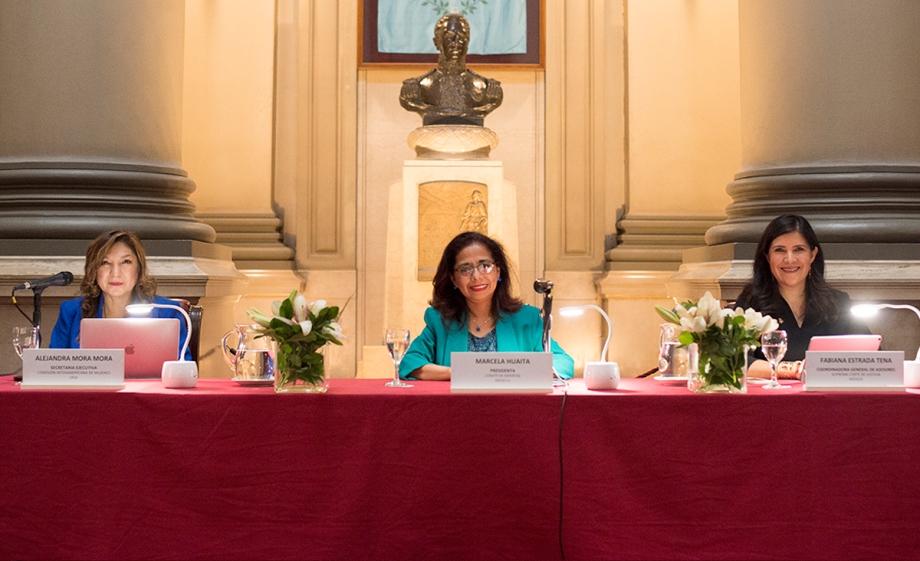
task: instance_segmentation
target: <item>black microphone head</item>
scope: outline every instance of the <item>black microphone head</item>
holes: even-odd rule
[[[64,271],[60,273],[62,278],[64,282],[62,286],[66,286],[72,283],[74,279],[74,277],[72,273],[68,271]]]
[[[538,293],[544,294],[550,292],[553,288],[553,281],[545,279],[537,279],[534,283],[534,290]]]

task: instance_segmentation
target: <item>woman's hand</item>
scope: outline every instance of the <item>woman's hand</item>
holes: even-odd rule
[[[804,369],[804,361],[781,361],[776,367],[778,379],[801,379],[801,375]],[[747,375],[752,378],[771,378],[771,371],[769,362],[762,360],[756,360],[749,366]]]
[[[421,380],[445,381],[450,380],[450,367],[433,364],[429,363],[417,369],[411,373],[411,377]]]
[[[776,366],[777,374],[777,378],[782,379],[801,379],[801,375],[804,369],[804,361],[782,361]]]

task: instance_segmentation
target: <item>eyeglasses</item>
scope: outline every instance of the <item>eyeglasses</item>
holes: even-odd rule
[[[492,272],[495,264],[491,262],[482,262],[475,266],[468,264],[464,264],[456,268],[455,272],[464,277],[471,277],[476,269],[477,270],[484,275]]]

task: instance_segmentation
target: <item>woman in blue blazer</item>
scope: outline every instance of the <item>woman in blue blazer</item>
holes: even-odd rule
[[[484,351],[513,352],[542,352],[543,321],[537,308],[524,304],[511,294],[508,258],[501,244],[487,236],[474,232],[464,232],[455,237],[445,248],[433,281],[433,296],[424,315],[425,327],[420,335],[413,341],[401,362],[399,369],[401,377],[428,380],[450,380],[450,352]],[[571,378],[574,373],[574,361],[556,342],[551,341],[555,373],[564,378]]]
[[[148,274],[145,254],[141,241],[133,232],[114,230],[102,234],[91,243],[87,250],[80,297],[62,302],[58,318],[51,335],[50,348],[79,348],[80,323],[83,318],[121,318],[128,317],[126,306],[136,303],[152,303],[178,305],[180,303],[156,295],[156,281]],[[184,316],[175,310],[154,307],[148,317],[175,318],[180,320],[180,343],[185,340],[187,328]],[[186,351],[186,360],[191,360],[190,351]]]

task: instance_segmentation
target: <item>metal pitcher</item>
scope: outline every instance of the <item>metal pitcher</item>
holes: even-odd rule
[[[222,347],[224,358],[234,373],[237,380],[267,380],[273,378],[276,352],[274,342],[270,337],[260,337],[256,325],[236,324],[234,328],[227,332],[222,339]],[[235,346],[231,346],[228,342],[235,337]]]

